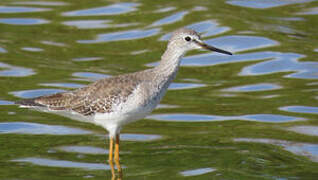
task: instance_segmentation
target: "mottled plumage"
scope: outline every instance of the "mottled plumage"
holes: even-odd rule
[[[77,89],[73,91],[54,94],[52,95],[42,96],[35,98],[18,101],[16,103],[21,105],[30,106],[37,106],[46,107],[51,110],[61,110],[74,111],[85,116],[92,115],[96,113],[109,113],[113,111],[112,107],[120,103],[124,103],[134,90],[140,83],[149,79],[147,76],[142,76],[146,71],[142,71],[140,72],[132,73],[99,80],[85,87]]]

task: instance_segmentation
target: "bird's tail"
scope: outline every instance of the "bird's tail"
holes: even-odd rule
[[[35,103],[36,98],[29,98],[31,99],[26,99],[20,100],[15,102],[15,104],[20,105],[20,107],[35,107],[44,106],[40,104],[36,102]]]

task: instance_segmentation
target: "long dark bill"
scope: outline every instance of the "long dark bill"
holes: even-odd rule
[[[203,48],[209,50],[214,51],[220,53],[231,55],[232,55],[232,53],[221,49],[219,49],[215,47],[209,45],[202,42],[201,42],[194,40],[194,42]]]

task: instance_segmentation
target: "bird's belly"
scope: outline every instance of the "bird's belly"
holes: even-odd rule
[[[125,102],[114,107],[112,112],[106,113],[97,113],[94,115],[94,119],[95,123],[102,126],[108,130],[110,131],[110,129],[119,128],[126,124],[142,119],[151,113],[152,111],[156,106],[158,102],[154,102],[152,101],[146,102],[141,100],[136,97],[132,97]]]
[[[142,105],[135,103],[137,104],[133,104],[123,105],[122,106],[115,109],[119,109],[109,113],[96,113],[94,118],[97,123],[99,123],[99,122],[103,124],[105,123],[110,124],[115,124],[121,126],[128,123],[133,122],[137,120],[142,119],[152,112],[152,111],[156,106],[156,104],[150,103],[145,104],[147,105]]]

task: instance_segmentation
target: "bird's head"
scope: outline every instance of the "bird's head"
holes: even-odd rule
[[[232,53],[212,46],[205,43],[200,39],[200,35],[196,32],[193,30],[185,28],[181,28],[175,31],[174,31],[169,41],[168,48],[173,48],[176,50],[180,50],[185,52],[190,50],[197,49],[205,49],[216,52],[225,54],[232,55]]]

